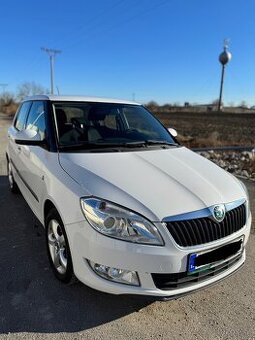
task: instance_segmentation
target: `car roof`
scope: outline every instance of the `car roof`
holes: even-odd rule
[[[109,103],[126,104],[137,105],[142,105],[133,101],[124,100],[111,98],[96,97],[84,96],[70,96],[66,95],[62,96],[58,95],[36,95],[34,96],[27,97],[22,101],[35,100],[47,100],[57,102],[55,101],[63,102],[67,101],[68,102],[88,102]]]

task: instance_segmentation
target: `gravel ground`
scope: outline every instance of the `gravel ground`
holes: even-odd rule
[[[94,291],[79,283],[72,286],[66,286],[58,282],[54,277],[49,267],[46,252],[43,228],[39,225],[21,195],[13,195],[9,193],[6,175],[6,168],[4,152],[6,143],[6,128],[10,122],[0,118],[0,270],[1,274],[0,289],[0,339],[135,339],[197,339],[216,340],[238,339],[247,340],[255,339],[255,269],[254,265],[255,245],[254,223],[247,250],[247,260],[245,266],[235,275],[213,287],[175,301],[163,302],[153,302],[133,297],[123,296],[113,296]],[[254,182],[245,181],[250,192],[253,214],[255,211],[255,187]]]
[[[214,162],[221,167],[234,175],[238,176],[243,179],[248,179],[255,182],[255,148],[251,151],[245,151],[241,152],[235,151],[231,151],[217,152],[212,150],[205,152],[199,152],[202,156]]]

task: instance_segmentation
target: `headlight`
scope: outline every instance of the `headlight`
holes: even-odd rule
[[[249,198],[249,194],[247,188],[244,183],[240,180],[239,181],[243,188],[246,194],[247,198],[247,205],[248,217],[250,213],[250,211]]]
[[[136,243],[156,245],[165,245],[156,227],[150,222],[141,216],[133,212],[106,201],[95,198],[83,198],[81,201],[82,210],[86,218],[92,227],[102,234],[118,239]]]

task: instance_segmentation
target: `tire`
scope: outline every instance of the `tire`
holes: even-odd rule
[[[46,217],[45,222],[47,251],[50,264],[57,279],[64,283],[69,284],[73,283],[77,280],[74,275],[71,254],[69,245],[66,233],[64,227],[64,225],[56,209],[52,209]]]
[[[17,185],[17,184],[14,179],[13,175],[12,166],[12,165],[8,158],[7,161],[7,174],[8,178],[9,186],[10,191],[15,194],[19,193],[20,191]]]

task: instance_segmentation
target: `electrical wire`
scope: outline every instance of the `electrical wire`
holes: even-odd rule
[[[79,44],[83,41],[88,38],[91,38],[93,35],[98,34],[103,31],[104,34],[107,33],[113,29],[117,27],[119,28],[132,21],[143,16],[144,16],[150,12],[170,2],[170,0],[164,0],[160,2],[159,2],[153,6],[139,12],[135,15],[124,20],[115,21],[114,24],[111,25],[107,27],[103,26],[105,25],[94,27],[98,30],[93,30],[93,32],[86,32],[86,35],[80,36],[80,38],[75,41],[71,41],[73,42],[64,46],[63,45],[63,49],[67,49],[75,46]]]
[[[130,17],[125,20],[120,20],[116,21],[111,25],[107,27],[103,22],[101,25],[97,22],[100,18],[105,17],[106,13],[124,4],[128,5],[125,0],[119,0],[105,10],[102,11],[88,21],[87,21],[85,25],[81,25],[79,29],[79,38],[75,40],[73,39],[65,45],[61,45],[62,39],[56,39],[52,45],[60,47],[63,51],[69,50],[75,46],[80,45],[83,41],[96,35],[103,31],[105,33],[110,31],[117,27],[123,26],[135,20],[144,16],[154,10],[165,5],[166,4],[171,2],[171,0],[165,0],[158,2],[152,6],[146,9],[141,11],[135,10],[136,14]],[[39,66],[41,66],[41,62],[37,62],[42,58],[37,55],[29,65],[30,69],[35,66],[37,67],[34,69],[39,69]],[[73,33],[69,33],[70,37],[73,36]],[[65,41],[68,40],[65,35]],[[86,31],[83,35],[82,33]],[[123,11],[123,5],[122,8]]]

